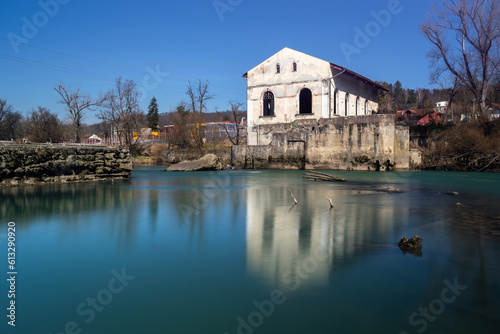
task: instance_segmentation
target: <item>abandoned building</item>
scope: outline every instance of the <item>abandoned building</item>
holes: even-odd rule
[[[233,148],[233,165],[245,168],[317,168],[340,169],[379,169],[381,165],[397,168],[408,168],[408,154],[409,138],[408,129],[396,126],[392,115],[374,115],[378,108],[378,91],[387,89],[373,81],[346,68],[288,48],[285,48],[243,75],[247,80],[247,107],[248,145]]]

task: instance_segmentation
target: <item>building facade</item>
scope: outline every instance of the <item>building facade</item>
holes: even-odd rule
[[[302,53],[291,49],[285,48],[248,72],[244,74],[248,84],[247,93],[247,129],[248,146],[232,146],[232,165],[243,168],[276,168],[369,170],[406,169],[409,165],[409,132],[407,127],[396,126],[393,115],[374,115],[378,107],[378,91],[387,89],[373,81],[341,66]]]
[[[247,80],[248,145],[261,145],[260,139],[259,126],[284,123],[292,123],[297,120],[312,119],[323,119],[352,116],[370,115],[378,109],[378,91],[387,89],[371,80],[343,67],[288,48],[285,48],[243,75]]]

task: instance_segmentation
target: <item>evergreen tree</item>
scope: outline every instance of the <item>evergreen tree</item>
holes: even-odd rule
[[[153,131],[157,131],[159,127],[159,121],[158,108],[157,101],[155,97],[153,97],[148,107],[148,111],[147,116],[148,127],[152,129]]]

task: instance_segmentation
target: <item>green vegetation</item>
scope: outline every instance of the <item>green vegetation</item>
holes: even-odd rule
[[[157,101],[155,97],[153,97],[150,102],[148,109],[148,113],[146,117],[148,125],[148,127],[152,129],[153,131],[157,131],[159,128],[159,121],[158,108]]]

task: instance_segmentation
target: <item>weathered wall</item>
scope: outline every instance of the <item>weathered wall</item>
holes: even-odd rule
[[[253,146],[241,145],[233,146],[231,160],[233,167],[245,169],[304,169],[306,164],[304,152],[304,147],[303,143],[289,143],[288,145],[276,146],[267,145]]]
[[[260,126],[257,134],[262,145],[233,148],[232,164],[240,168],[301,168],[363,170],[371,170],[391,168],[400,169],[409,169],[409,133],[407,128],[396,126],[392,115],[371,115],[343,118],[297,121],[290,123]]]
[[[128,150],[99,146],[82,146],[78,145],[70,146],[57,145],[33,144],[26,145],[6,143],[0,143],[0,186],[30,185],[44,183],[54,183],[77,182],[118,179],[125,179],[130,177],[130,173],[133,167],[131,156]]]

